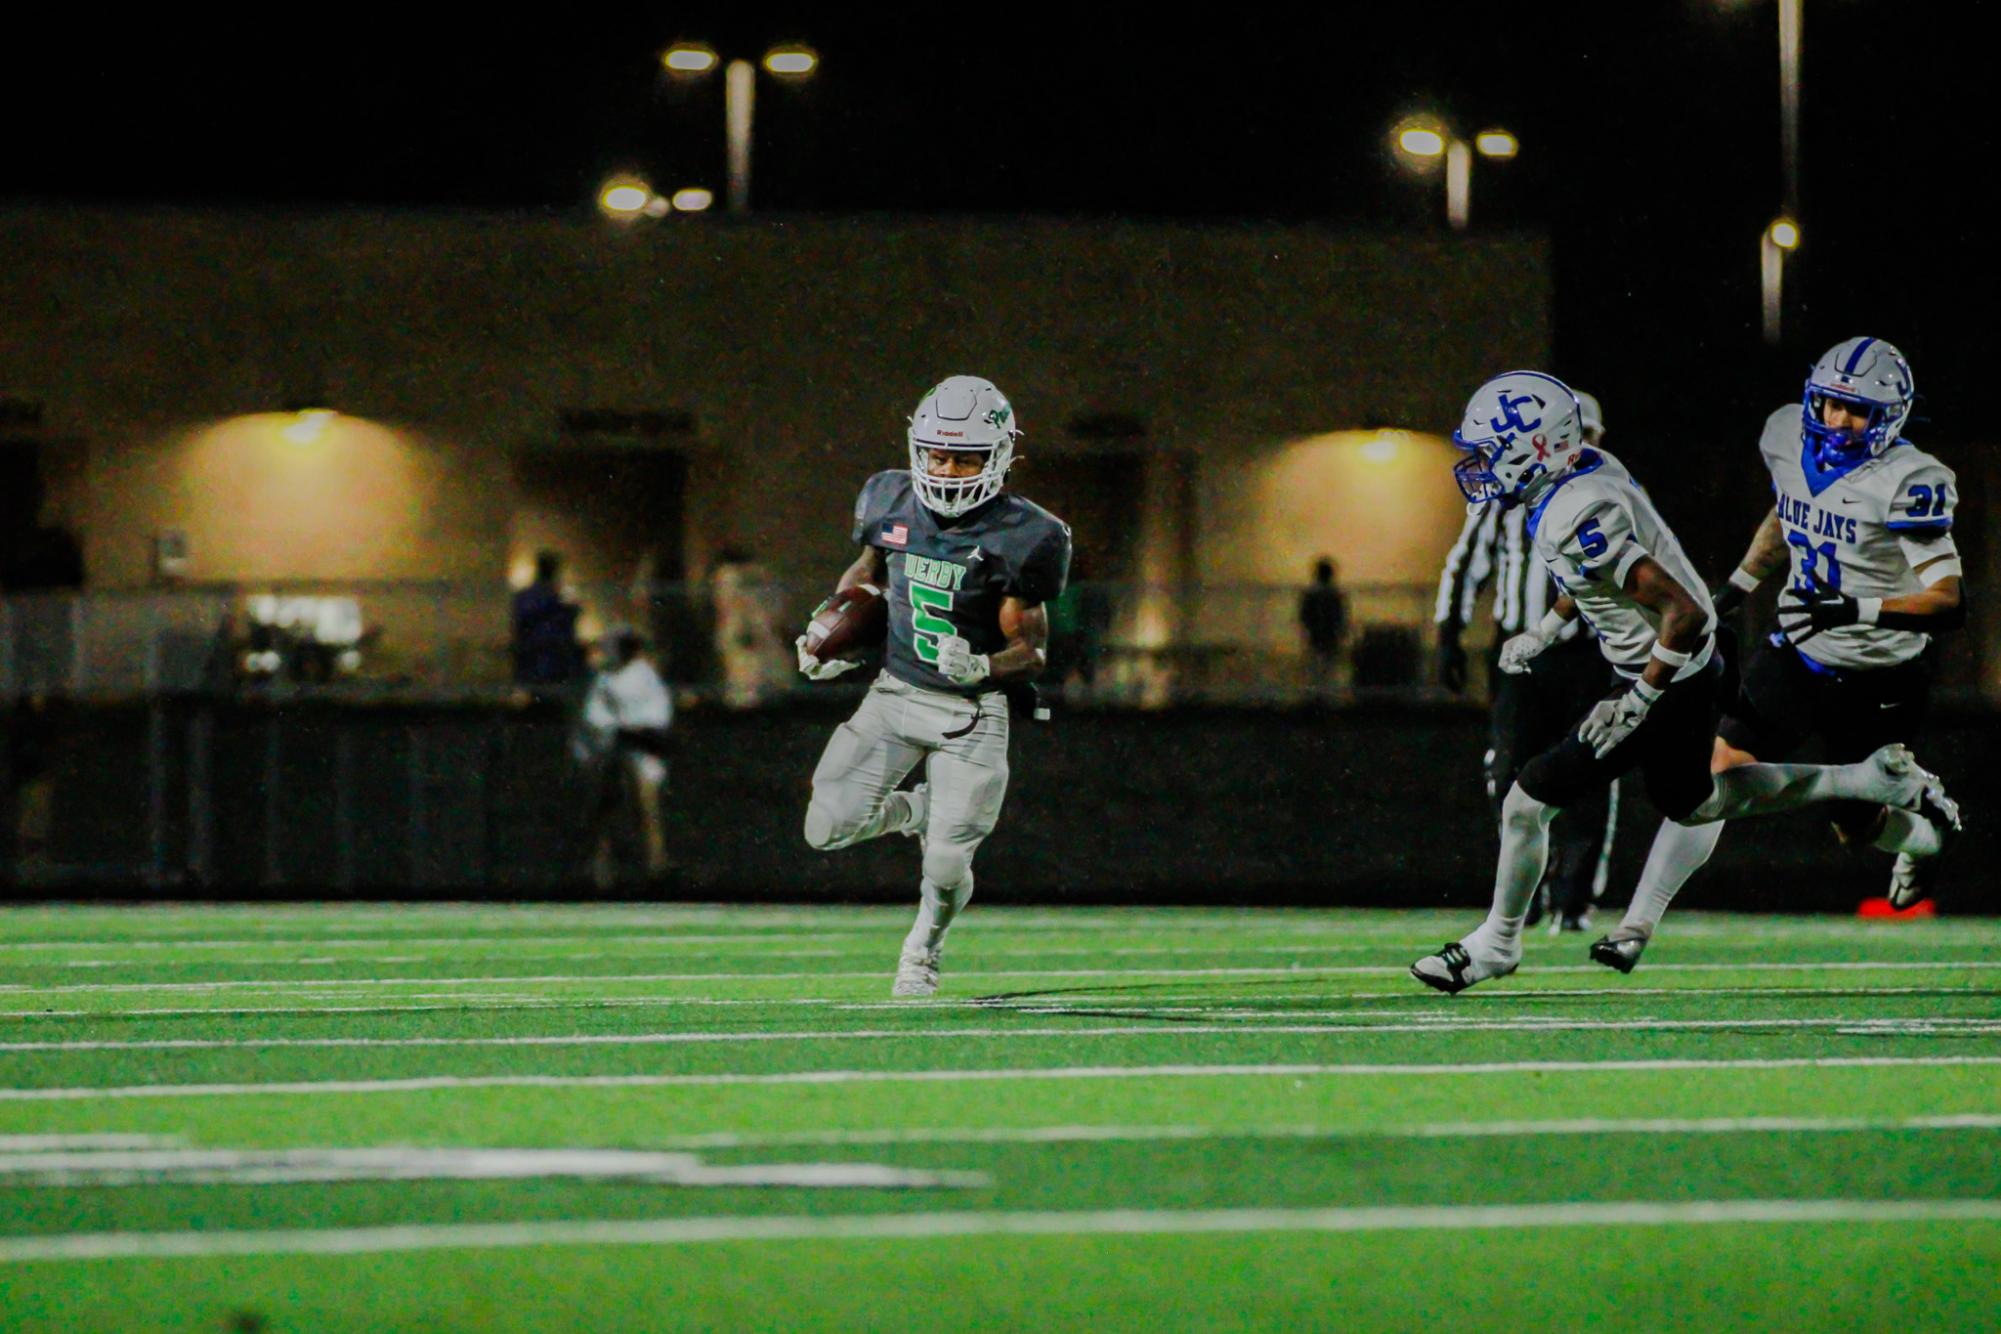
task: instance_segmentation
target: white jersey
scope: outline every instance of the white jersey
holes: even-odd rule
[[[584,702],[580,726],[571,746],[579,762],[604,759],[615,753],[621,728],[667,730],[674,719],[671,696],[654,666],[642,656],[613,671],[601,671],[593,677]],[[636,752],[631,757],[635,769],[655,783],[665,780],[665,763],[654,755]]]
[[[1715,615],[1704,584],[1649,497],[1617,460],[1599,448],[1585,449],[1529,512],[1527,521],[1536,554],[1599,637],[1601,651],[1617,671],[1630,678],[1642,672],[1658,638],[1659,614],[1635,601],[1622,587],[1632,568],[1642,557],[1651,557],[1689,593],[1705,612],[1704,636],[1714,630]],[[1708,664],[1714,640],[1707,638],[1683,674],[1690,674]]]
[[[1891,598],[1919,592],[1926,586],[1915,567],[1941,557],[1957,558],[1951,530],[1958,493],[1953,471],[1914,445],[1899,442],[1877,457],[1845,470],[1822,470],[1811,457],[1803,441],[1801,409],[1796,403],[1770,414],[1759,444],[1773,482],[1777,516],[1791,551],[1791,587],[1804,592],[1816,585],[1857,598]],[[1823,631],[1799,650],[1827,666],[1864,669],[1894,665],[1917,657],[1931,641],[1928,634],[1859,624]],[[1939,569],[1958,572],[1956,559]]]

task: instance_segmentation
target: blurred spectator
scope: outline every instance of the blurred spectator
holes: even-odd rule
[[[1097,665],[1112,618],[1111,600],[1103,585],[1093,579],[1081,550],[1073,555],[1070,578],[1063,592],[1049,605],[1050,641],[1045,679],[1056,686],[1066,683],[1073,675],[1087,687],[1095,684]]]
[[[556,552],[544,551],[537,553],[534,582],[514,594],[512,604],[514,676],[517,683],[527,685],[557,685],[574,679],[582,673],[582,655],[576,631],[579,608],[564,598],[559,583],[561,560]]]
[[[783,637],[775,619],[782,611],[783,597],[765,569],[746,550],[732,546],[721,549],[711,576],[716,619],[715,643],[722,670],[724,703],[731,708],[755,708],[767,695],[792,684],[793,656],[788,639]]]
[[[661,797],[668,777],[669,734],[673,713],[671,697],[655,667],[643,654],[644,638],[630,627],[620,626],[608,632],[603,641],[604,662],[590,682],[573,746],[573,754],[586,773],[593,883],[604,891],[627,879],[619,874],[619,834],[636,820],[642,843],[644,878],[657,881],[668,873]]]
[[[1314,685],[1323,690],[1333,683],[1347,629],[1348,617],[1347,602],[1336,581],[1336,564],[1331,558],[1323,557],[1316,564],[1313,584],[1301,594],[1297,619],[1305,632]]]

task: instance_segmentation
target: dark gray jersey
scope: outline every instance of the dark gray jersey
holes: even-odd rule
[[[958,687],[935,671],[938,637],[954,634],[966,640],[975,654],[991,654],[1007,646],[998,621],[1002,599],[1013,596],[1035,605],[1056,599],[1066,584],[1071,552],[1071,530],[1060,519],[1023,497],[1008,492],[955,521],[942,521],[916,498],[907,468],[876,473],[864,486],[856,504],[853,540],[883,552],[888,572],[889,634],[885,666],[890,675],[924,689],[974,696],[998,688],[986,683],[970,688]]]

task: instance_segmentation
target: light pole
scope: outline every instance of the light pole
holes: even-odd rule
[[[1760,247],[1761,261],[1763,335],[1766,343],[1776,345],[1781,341],[1783,272],[1786,256],[1800,244],[1800,230],[1797,224],[1785,216],[1773,221],[1762,233]]]
[[[750,206],[751,148],[756,84],[755,69],[750,62],[733,58],[725,68],[725,120],[728,173],[727,206],[731,213],[744,214]],[[662,63],[671,76],[686,78],[707,76],[721,61],[714,49],[700,43],[677,43],[662,54]],[[802,45],[790,44],[771,48],[762,59],[762,66],[773,77],[796,81],[810,77],[820,64],[817,54]]]
[[[1400,123],[1393,134],[1396,151],[1415,169],[1428,173],[1434,160],[1444,159],[1447,222],[1455,230],[1465,230],[1469,223],[1472,168],[1475,155],[1502,162],[1517,157],[1520,145],[1512,133],[1495,127],[1480,131],[1470,144],[1439,122],[1426,119],[1413,119]]]

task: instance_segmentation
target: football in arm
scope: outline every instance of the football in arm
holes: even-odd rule
[[[888,627],[887,604],[879,587],[863,583],[835,593],[816,610],[805,631],[807,652],[820,661],[855,656],[861,651],[885,642]]]

